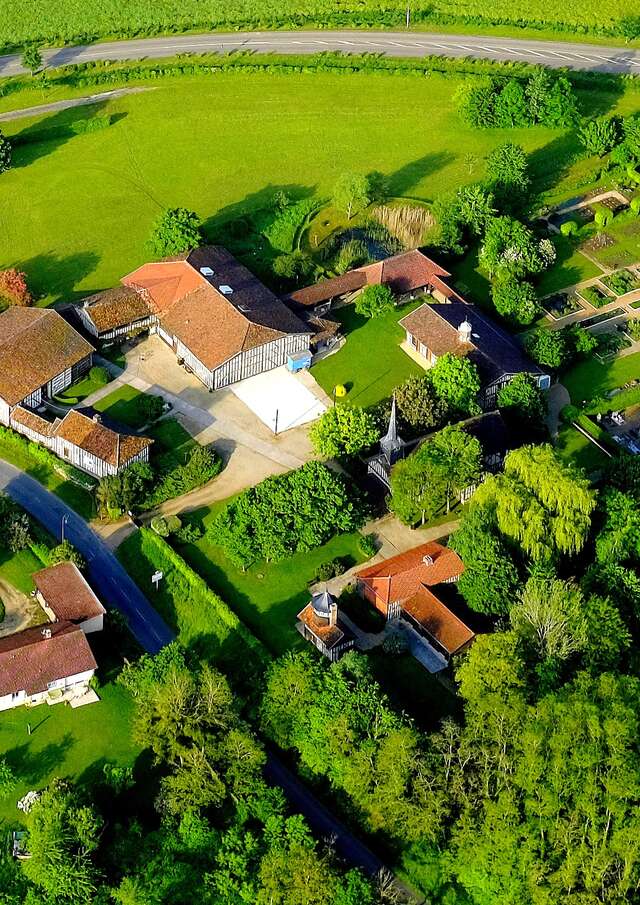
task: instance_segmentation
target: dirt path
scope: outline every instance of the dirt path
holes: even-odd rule
[[[33,625],[39,624],[47,621],[44,612],[35,600],[25,595],[4,579],[0,578],[0,596],[5,608],[5,618],[0,624],[0,637],[5,637]]]
[[[126,95],[155,89],[141,86],[111,90],[88,96],[54,102],[11,111],[0,114],[0,122],[3,122],[55,112],[77,107],[86,106],[108,101]]]

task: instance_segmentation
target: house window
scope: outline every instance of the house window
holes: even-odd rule
[[[545,390],[549,389],[550,385],[550,375],[543,375],[539,377],[538,384],[540,389]]]
[[[428,354],[428,351],[424,343],[420,342],[419,347],[419,351],[420,355],[426,358]]]

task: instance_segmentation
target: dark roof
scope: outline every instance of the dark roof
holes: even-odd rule
[[[528,358],[524,351],[508,333],[488,318],[473,305],[458,301],[436,304],[426,303],[401,320],[400,324],[437,355],[448,353],[467,355],[477,367],[483,382],[490,383],[505,375],[519,373],[543,374],[542,370]],[[471,343],[460,342],[458,332],[459,325],[466,320],[471,324]]]
[[[149,316],[152,312],[150,305],[144,295],[129,286],[121,285],[84,299],[83,306],[97,330],[99,334],[132,324]]]
[[[499,410],[485,413],[475,418],[465,421],[462,425],[466,432],[479,440],[485,457],[492,456],[498,454],[504,456],[506,452],[517,445]]]
[[[98,599],[77,567],[72,562],[63,562],[36,572],[33,576],[34,584],[49,608],[59,621],[68,621],[76,623],[104,614],[105,609]]]
[[[97,669],[97,664],[82,629],[68,622],[59,622],[27,629],[0,639],[0,697],[21,691],[31,695],[46,691],[49,683]],[[44,632],[50,633],[50,637],[45,637]]]
[[[16,405],[62,372],[84,360],[94,351],[92,346],[55,311],[42,309],[16,307],[12,306],[0,314],[0,396],[10,405]]]
[[[371,264],[358,268],[336,277],[293,292],[286,298],[295,303],[305,306],[314,306],[331,299],[360,289],[367,285],[380,284],[388,285],[395,295],[401,295],[426,286],[432,286],[440,290],[448,297],[460,299],[460,296],[443,281],[451,275],[446,270],[418,250],[411,250]]]

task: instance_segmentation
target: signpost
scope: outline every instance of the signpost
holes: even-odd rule
[[[160,571],[156,571],[152,576],[151,580],[154,584],[157,592],[159,589],[159,583],[163,577],[164,572]]]

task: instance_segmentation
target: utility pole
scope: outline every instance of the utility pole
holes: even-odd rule
[[[411,16],[410,10],[410,6],[408,2],[406,12],[406,28],[408,29],[410,26],[410,14]]]
[[[68,518],[66,514],[62,516],[61,523],[61,543],[64,543],[65,539],[65,525],[67,522]]]
[[[277,437],[278,431],[278,425],[279,409],[276,409],[275,416],[274,433]]]

